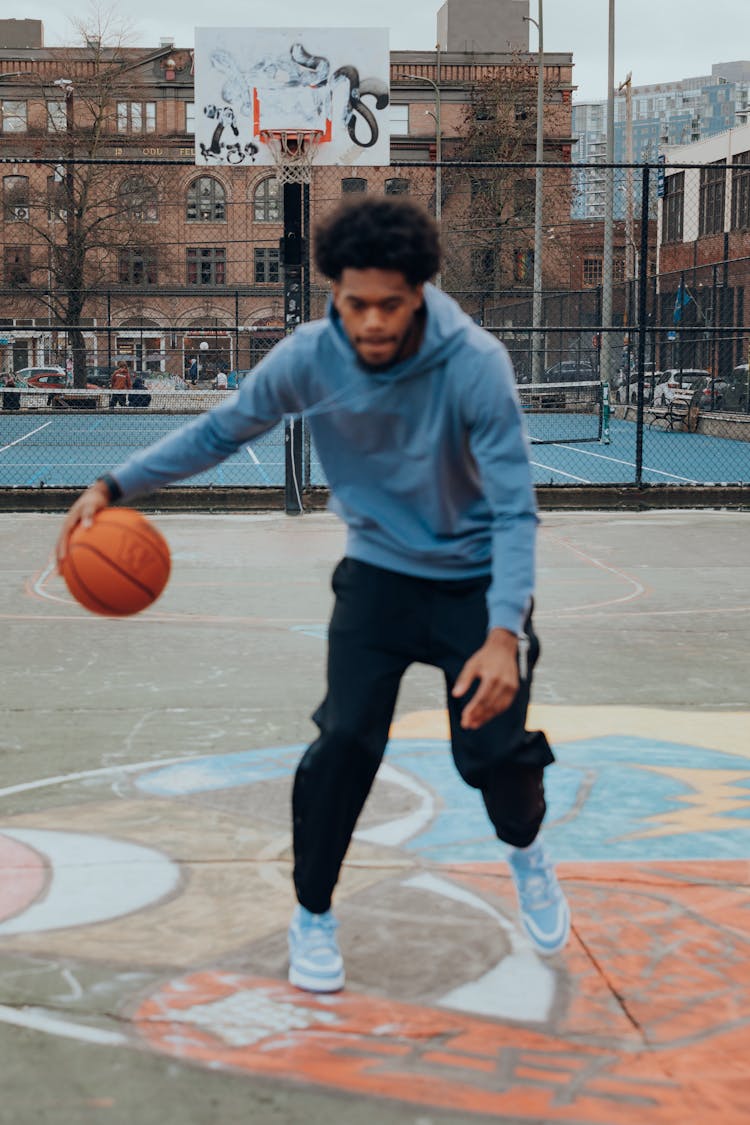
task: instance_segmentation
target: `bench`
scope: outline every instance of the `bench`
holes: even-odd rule
[[[665,421],[663,427],[666,431],[675,432],[679,430],[683,432],[693,432],[697,430],[699,411],[698,396],[694,390],[675,390],[671,399],[665,406],[661,407],[652,406],[647,409],[646,416],[649,427],[659,420]]]

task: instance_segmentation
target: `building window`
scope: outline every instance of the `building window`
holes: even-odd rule
[[[342,193],[362,193],[366,192],[367,184],[366,178],[358,177],[344,177],[341,182],[341,187]]]
[[[732,229],[745,229],[750,228],[750,150],[734,156],[732,175]]]
[[[684,171],[665,177],[663,209],[663,233],[662,238],[664,243],[681,242],[683,237],[684,193]]]
[[[131,134],[154,133],[156,129],[156,102],[127,102],[123,101],[117,103],[117,132],[123,134]]]
[[[279,250],[275,248],[256,248],[254,252],[255,281],[257,284],[278,283],[280,279],[280,257]]]
[[[513,203],[515,216],[519,216],[523,219],[528,219],[533,213],[535,201],[535,181],[531,179],[520,179],[513,182]]]
[[[5,283],[11,286],[26,285],[30,284],[30,246],[6,245],[4,249],[4,275]]]
[[[226,198],[224,189],[221,183],[212,177],[208,176],[202,176],[192,182],[187,191],[187,202],[186,217],[188,221],[199,222],[220,222],[226,220]]]
[[[66,102],[63,100],[51,100],[46,102],[47,116],[47,131],[54,134],[67,132],[67,115]]]
[[[27,129],[27,101],[9,100],[2,99],[0,103],[0,132],[7,133],[25,133]]]
[[[124,213],[130,221],[139,222],[157,222],[159,217],[158,200],[158,191],[144,176],[136,175],[128,177],[122,181],[119,190],[119,196]]]
[[[389,106],[390,134],[393,136],[409,136],[409,107],[405,104],[395,104],[391,103]]]
[[[486,280],[491,281],[494,274],[494,251],[490,248],[480,248],[471,250],[471,269],[472,275],[475,280]]]
[[[603,261],[601,257],[591,257],[583,259],[583,286],[590,287],[598,286],[602,284],[603,270]]]
[[[130,247],[120,251],[118,261],[118,280],[120,284],[134,286],[152,285],[156,284],[158,277],[156,254],[154,250],[149,248],[134,248]]]
[[[256,222],[280,222],[282,218],[282,197],[278,180],[274,177],[266,177],[257,184],[254,194],[254,218]]]
[[[470,196],[472,201],[479,199],[492,199],[492,181],[485,178],[474,176],[470,176]]]
[[[189,135],[195,135],[195,102],[185,102],[185,133]]]
[[[409,194],[409,180],[401,178],[392,178],[385,180],[384,190],[386,194]]]
[[[722,160],[700,169],[699,236],[706,236],[722,232],[724,227],[725,193],[726,183],[726,163]]]
[[[66,186],[62,179],[54,174],[47,177],[47,203],[48,219],[53,222],[67,220],[67,209]]]
[[[12,175],[3,177],[3,213],[6,221],[28,221],[30,216],[29,205],[29,182],[28,177]]]
[[[222,247],[188,247],[186,251],[187,265],[187,283],[191,285],[226,285],[226,249]]]

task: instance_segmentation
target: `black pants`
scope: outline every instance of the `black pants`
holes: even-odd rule
[[[485,641],[487,630],[486,593],[489,577],[466,580],[433,580],[407,576],[347,558],[338,563],[332,583],[336,599],[329,632],[327,696],[313,717],[321,733],[303,755],[296,773],[293,792],[294,882],[300,903],[315,914],[328,910],[347,848],[384,753],[401,678],[411,662],[441,667],[445,677],[454,761],[465,782],[481,791],[489,817],[499,838],[514,846],[525,846],[534,841],[546,811],[542,770],[555,759],[543,732],[526,732],[525,725],[533,667],[540,650],[529,616],[524,628],[529,639],[528,672],[509,708],[480,729],[469,731],[460,728],[461,711],[469,696],[456,700],[449,694],[465,662]]]

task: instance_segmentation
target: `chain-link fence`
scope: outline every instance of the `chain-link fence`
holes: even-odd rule
[[[437,282],[473,319],[506,344],[512,356],[539,484],[750,483],[750,332],[746,294],[750,280],[750,153],[712,165],[543,165],[542,214],[535,212],[535,164],[423,163],[364,169],[314,168],[301,202],[306,243],[298,319],[324,316],[329,287],[310,261],[316,221],[345,196],[363,191],[413,196],[438,218],[444,257]],[[66,176],[64,196],[48,164],[19,160],[3,181],[4,269],[0,295],[0,488],[82,486],[126,456],[232,392],[290,327],[285,302],[283,189],[268,169],[199,168],[178,163],[89,162]],[[301,489],[325,484],[305,428],[298,429],[290,463],[288,434],[281,425],[191,485],[270,487],[293,481]],[[113,386],[114,368],[126,361],[133,386]]]

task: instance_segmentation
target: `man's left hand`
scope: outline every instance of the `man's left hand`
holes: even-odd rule
[[[466,662],[455,683],[452,693],[454,697],[464,696],[475,681],[479,681],[476,692],[462,711],[461,726],[469,730],[477,729],[509,707],[518,690],[519,682],[517,663],[518,641],[516,635],[504,629],[496,628],[491,631],[482,647]]]

